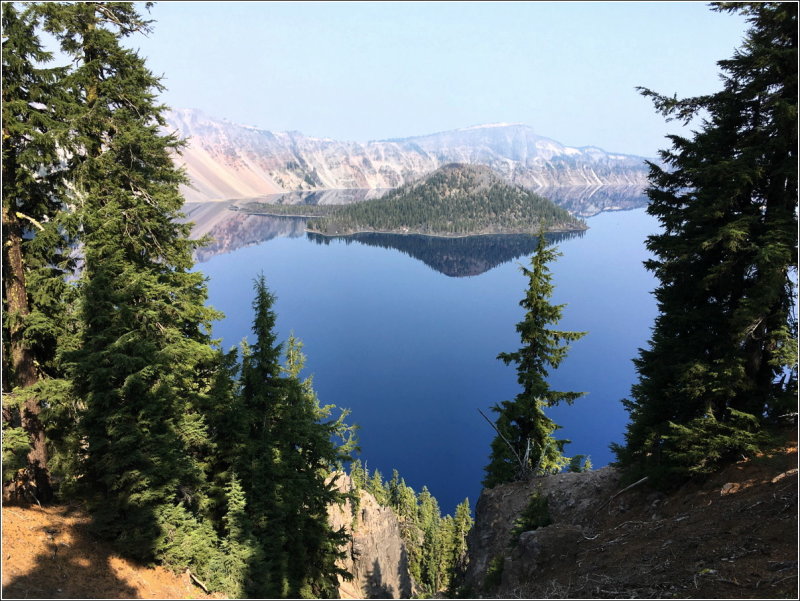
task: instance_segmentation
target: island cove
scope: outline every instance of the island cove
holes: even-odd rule
[[[389,191],[379,198],[355,199],[335,204],[286,203],[282,198],[277,202],[242,202],[235,207],[244,213],[308,219],[307,232],[325,236],[350,236],[359,234],[416,235],[453,238],[482,235],[535,234],[542,232],[576,232],[588,229],[585,223],[548,199],[518,185],[510,185],[488,167],[477,165],[451,164],[440,168],[422,179]]]

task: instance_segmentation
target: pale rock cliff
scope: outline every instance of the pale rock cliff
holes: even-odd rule
[[[410,598],[414,591],[414,585],[408,569],[408,554],[401,537],[399,521],[391,508],[380,506],[371,493],[361,490],[359,494],[359,501],[355,510],[349,499],[344,505],[331,507],[329,511],[329,522],[334,529],[344,528],[352,537],[352,542],[345,548],[346,556],[341,565],[354,576],[352,581],[340,581],[339,593],[341,598]],[[349,492],[352,486],[348,476],[340,475],[337,482],[340,491]]]
[[[594,147],[573,148],[536,134],[529,126],[518,124],[500,124],[479,126],[415,137],[362,143],[310,137],[297,132],[272,132],[212,118],[192,109],[179,109],[167,113],[168,130],[189,142],[177,162],[184,166],[192,184],[183,190],[186,201],[198,201],[252,198],[286,191],[328,189],[370,189],[393,188],[429,173],[445,164],[456,162],[487,165],[512,182],[532,188],[559,186],[645,186],[647,173],[643,157],[610,153]]]

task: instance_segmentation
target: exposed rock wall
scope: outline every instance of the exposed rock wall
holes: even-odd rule
[[[530,127],[519,124],[504,124],[474,127],[411,138],[360,143],[308,137],[296,132],[272,132],[214,119],[194,110],[180,109],[167,114],[169,130],[188,140],[188,145],[177,162],[185,166],[192,185],[183,190],[187,202],[257,197],[283,191],[358,188],[376,189],[397,187],[453,162],[487,165],[510,181],[531,188],[554,186],[635,186],[641,188],[646,184],[647,170],[643,157],[607,152],[595,147],[572,148],[534,133]]]
[[[469,560],[464,583],[469,590],[480,591],[484,589],[484,581],[493,561],[503,562],[502,573],[506,586],[513,586],[514,582],[524,578],[527,573],[541,567],[542,563],[551,559],[553,545],[548,545],[547,540],[559,540],[558,548],[572,552],[571,545],[564,546],[565,539],[577,543],[582,528],[589,526],[601,505],[617,491],[619,478],[618,473],[609,466],[601,469],[585,473],[565,473],[525,482],[516,482],[483,490],[476,506],[476,522],[468,536]],[[535,492],[548,499],[548,506],[553,525],[520,535],[520,544],[513,550],[509,545],[515,522]]]
[[[342,506],[329,509],[330,524],[336,529],[343,527],[352,535],[352,542],[346,547],[346,558],[341,565],[354,576],[352,581],[340,581],[339,591],[341,598],[411,598],[414,587],[408,568],[408,555],[401,537],[399,523],[395,514],[390,508],[379,505],[373,496],[365,491],[361,491],[355,517],[353,513],[354,508],[349,500]],[[347,492],[352,488],[349,476],[341,475],[338,480],[339,490]]]

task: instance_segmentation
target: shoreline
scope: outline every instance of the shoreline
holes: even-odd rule
[[[329,238],[341,238],[353,236],[361,234],[375,234],[405,236],[422,236],[426,237],[452,239],[482,236],[524,235],[536,237],[539,233],[534,233],[523,231],[495,232],[489,232],[462,234],[433,234],[417,232],[401,232],[389,231],[363,230],[342,234],[328,234],[308,228],[305,228],[306,232]],[[545,230],[545,234],[567,233],[587,231],[590,228],[587,226],[582,228],[554,229]]]
[[[414,235],[439,238],[462,238],[478,236],[501,235],[524,235],[537,236],[538,233],[523,231],[484,232],[461,234],[431,233],[425,233],[413,231],[406,232],[371,230],[361,230],[345,233],[330,234],[309,228],[305,228],[306,233],[311,233],[330,238],[354,236],[360,234],[376,234],[406,236]],[[327,215],[282,214],[269,212],[260,212],[248,211],[237,207],[236,211],[249,215],[263,216],[277,218],[300,219],[325,219]],[[582,227],[551,229],[546,229],[544,233],[563,233],[587,231],[589,226]]]

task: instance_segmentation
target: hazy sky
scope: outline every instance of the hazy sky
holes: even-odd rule
[[[595,145],[613,151],[651,156],[667,144],[664,135],[677,129],[655,113],[650,102],[635,91],[635,86],[646,86],[663,93],[687,96],[719,90],[717,60],[729,58],[742,39],[747,25],[740,16],[713,12],[704,3],[680,2],[382,3],[158,2],[151,10],[155,30],[148,38],[134,37],[129,45],[140,48],[152,71],[165,77],[164,101],[172,107],[197,108],[212,116],[272,130],[298,130],[308,135],[358,141],[410,136],[492,122],[523,122],[541,134],[572,146]]]

